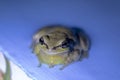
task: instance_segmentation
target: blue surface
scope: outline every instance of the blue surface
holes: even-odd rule
[[[37,0],[12,0],[14,1],[6,0],[0,0],[0,45],[3,49],[7,51],[13,60],[14,60],[26,70],[28,74],[37,79],[35,80],[119,80],[120,78],[120,25],[120,1],[114,0],[87,0],[89,1],[81,0],[58,0],[60,1],[52,0]],[[62,71],[59,70],[58,67],[52,68],[54,69],[50,69],[45,65],[44,65],[40,68],[37,67],[38,63],[38,61],[35,55],[31,53],[31,51],[29,47],[31,43],[32,36],[36,30],[40,28],[42,26],[47,25],[49,24],[63,24],[73,26],[77,26],[84,29],[90,37],[92,42],[91,50],[90,51],[90,55],[88,59],[84,59],[82,62],[78,62],[71,65],[66,68]]]

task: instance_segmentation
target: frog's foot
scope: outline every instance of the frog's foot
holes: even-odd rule
[[[49,64],[49,68],[53,68],[55,66],[53,64]]]
[[[88,51],[83,51],[82,49],[81,56],[79,57],[79,61],[81,61],[85,58],[88,58],[89,56]]]
[[[60,66],[60,70],[62,70],[68,66],[70,66],[68,65],[72,63],[73,62],[69,62],[65,63],[61,68]]]
[[[34,50],[32,50],[33,55],[34,54]]]
[[[35,49],[36,48],[32,48],[32,49],[31,53],[34,54],[36,54]]]
[[[42,65],[42,63],[39,63],[38,67],[41,67]]]
[[[64,65],[59,69],[62,70],[74,61],[69,58],[65,61]]]
[[[64,64],[61,68],[60,66],[60,70],[62,70],[70,64]]]

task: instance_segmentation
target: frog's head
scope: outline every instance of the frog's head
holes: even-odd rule
[[[74,41],[71,37],[70,39],[70,35],[69,37],[66,33],[55,31],[56,32],[52,32],[41,36],[39,39],[40,50],[46,53],[47,54],[51,55],[56,54],[64,53],[68,52],[72,50],[74,43]]]

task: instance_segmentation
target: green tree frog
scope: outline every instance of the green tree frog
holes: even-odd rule
[[[33,53],[35,53],[39,61],[39,62],[41,66],[41,62],[42,63],[49,65],[50,68],[55,66],[57,65],[61,65],[63,66],[59,68],[62,69],[63,69],[70,64],[77,61],[81,61],[82,59],[86,57],[87,59],[88,55],[89,45],[89,40],[87,36],[85,36],[83,32],[81,32],[78,30],[76,29],[75,31],[74,29],[59,25],[55,25],[51,26],[46,26],[37,31],[33,36],[32,49]]]

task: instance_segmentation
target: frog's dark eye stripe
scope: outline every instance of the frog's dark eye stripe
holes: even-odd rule
[[[70,46],[74,44],[74,41],[72,39],[66,38],[66,40],[62,42],[61,47],[64,48],[70,47]]]
[[[62,48],[66,48],[70,46],[71,42],[71,39],[67,38],[66,37],[65,41],[62,42],[61,46]]]
[[[49,47],[48,46],[44,41],[43,37],[42,36],[39,40],[39,42],[41,45],[45,45],[48,50]]]
[[[68,47],[69,46],[69,42],[70,41],[66,40],[62,42],[61,47],[64,48]]]

